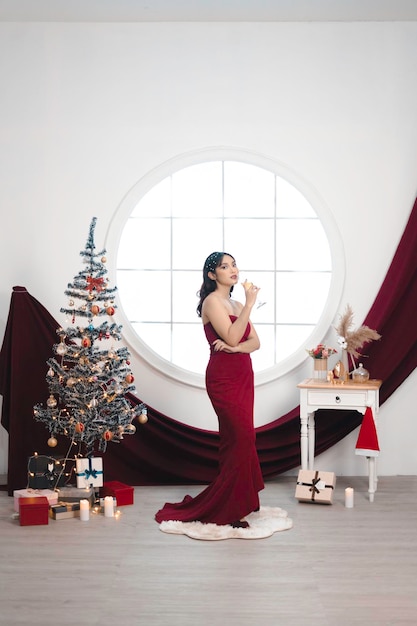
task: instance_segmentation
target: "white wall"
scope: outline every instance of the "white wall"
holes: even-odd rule
[[[150,170],[182,153],[212,146],[241,147],[280,161],[312,185],[334,215],[345,246],[347,274],[340,309],[350,302],[358,325],[364,318],[378,292],[416,197],[417,112],[417,23],[299,24],[198,23],[154,24],[34,24],[4,23],[0,25],[1,92],[0,103],[0,204],[3,220],[0,236],[0,337],[4,331],[13,285],[23,285],[60,321],[59,309],[65,302],[64,289],[80,267],[79,251],[84,248],[91,216],[97,216],[96,243],[104,246],[109,227],[125,194]],[[381,448],[380,474],[417,474],[415,447],[417,435],[413,393],[417,376],[415,372],[381,409],[379,416]],[[140,398],[156,409],[184,422],[205,428],[216,428],[216,421],[203,389],[188,387],[163,376],[135,357],[132,363]],[[272,384],[259,386],[256,396],[256,424],[267,423],[298,404],[297,382],[310,375],[311,361]],[[340,474],[367,474],[364,460],[354,456],[355,432],[320,458],[320,467]],[[4,430],[0,451],[0,474],[7,468]]]

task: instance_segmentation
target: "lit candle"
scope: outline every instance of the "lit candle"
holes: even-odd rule
[[[345,507],[348,508],[353,508],[354,504],[354,489],[349,487],[345,489]]]
[[[105,517],[114,517],[114,504],[113,497],[111,496],[106,496],[104,499],[104,513]]]
[[[87,499],[84,499],[80,500],[80,520],[83,521],[88,521],[89,519],[89,502]]]

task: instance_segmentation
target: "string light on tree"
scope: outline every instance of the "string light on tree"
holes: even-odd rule
[[[88,455],[92,455],[95,446],[104,453],[108,442],[120,442],[125,435],[133,434],[137,429],[131,422],[136,419],[141,425],[147,422],[147,410],[144,404],[129,402],[128,395],[135,391],[134,377],[130,369],[130,355],[126,347],[116,349],[114,343],[121,340],[121,327],[113,321],[117,306],[115,302],[116,287],[111,288],[107,276],[105,249],[96,253],[94,239],[96,218],[92,219],[85,249],[81,253],[85,266],[74,278],[64,293],[68,298],[68,306],[61,308],[61,312],[67,315],[70,322],[66,329],[58,328],[57,333],[59,340],[53,347],[55,356],[47,361],[48,368],[46,378],[50,394],[44,405],[40,403],[34,406],[34,418],[45,424],[50,434],[48,445],[53,448],[58,444],[57,437],[61,433],[73,442],[85,446]]]

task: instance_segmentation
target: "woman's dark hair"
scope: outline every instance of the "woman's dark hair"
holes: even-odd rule
[[[208,276],[209,272],[215,272],[216,268],[220,266],[225,255],[230,256],[234,260],[235,260],[233,256],[226,252],[217,252],[217,251],[210,254],[205,261],[203,269],[203,282],[199,291],[197,294],[200,299],[196,309],[199,317],[201,317],[202,306],[205,299],[209,294],[216,290],[216,281],[212,279]],[[233,285],[230,290],[230,294],[233,289]]]

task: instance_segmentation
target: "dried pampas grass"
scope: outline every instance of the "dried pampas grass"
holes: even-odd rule
[[[345,312],[341,315],[339,325],[334,327],[339,337],[340,343],[354,359],[362,356],[359,351],[363,346],[365,344],[375,340],[379,340],[382,336],[376,331],[362,324],[357,330],[350,330],[353,325],[353,312],[351,307],[347,304]]]

